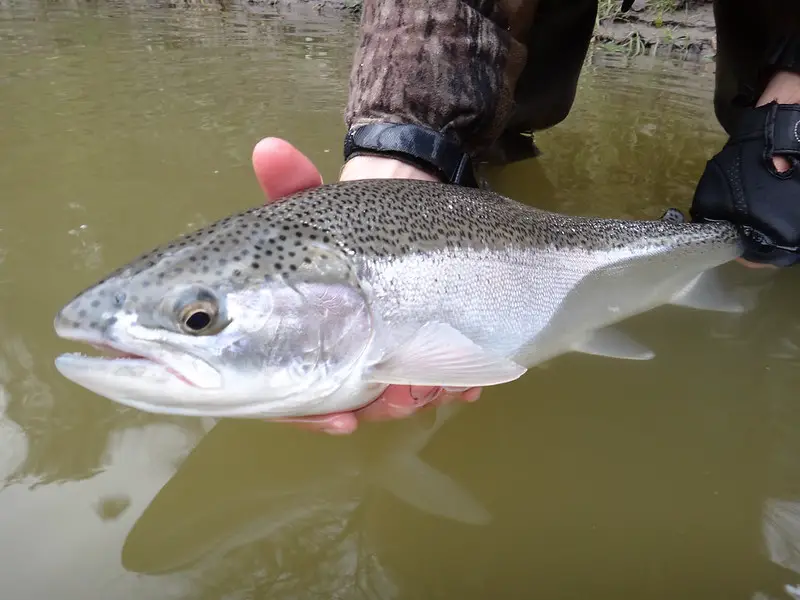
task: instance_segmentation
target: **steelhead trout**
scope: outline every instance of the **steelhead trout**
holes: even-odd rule
[[[78,295],[57,313],[54,329],[61,337],[116,351],[118,357],[65,354],[56,359],[56,367],[68,379],[111,400],[148,412],[198,416],[271,418],[303,416],[356,409],[374,400],[390,383],[460,388],[501,384],[519,378],[528,368],[570,351],[632,359],[651,359],[652,353],[608,326],[666,303],[713,310],[740,310],[720,295],[710,270],[742,255],[736,227],[728,223],[687,223],[672,217],[651,221],[577,217],[539,210],[489,191],[411,180],[370,180],[328,184],[298,193],[280,201],[232,215],[144,254]]]

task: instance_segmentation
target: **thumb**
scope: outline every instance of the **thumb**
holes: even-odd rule
[[[252,162],[256,177],[262,190],[267,198],[267,202],[273,201],[287,195],[320,185],[322,181],[321,175],[310,159],[288,142],[279,138],[270,137],[262,139],[255,147],[252,156]]]

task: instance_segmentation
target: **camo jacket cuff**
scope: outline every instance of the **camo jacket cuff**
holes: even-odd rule
[[[348,127],[378,122],[409,123],[426,126],[447,134],[466,151],[475,154],[490,146],[502,132],[512,113],[515,85],[527,58],[526,48],[518,39],[525,31],[530,20],[527,7],[532,3],[515,0],[496,1],[480,0],[364,0],[360,44],[356,52],[350,78],[345,120]],[[522,8],[510,10],[510,3]]]

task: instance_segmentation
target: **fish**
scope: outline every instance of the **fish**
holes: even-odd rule
[[[739,231],[729,222],[687,222],[668,210],[662,219],[645,220],[575,216],[541,210],[489,190],[416,180],[363,180],[326,184],[291,195],[273,203],[235,213],[147,252],[78,294],[61,308],[53,320],[57,336],[112,352],[96,356],[70,352],[56,357],[55,366],[65,378],[111,401],[149,413],[220,418],[287,418],[355,410],[372,402],[390,385],[434,386],[455,389],[501,385],[518,379],[534,366],[571,352],[634,360],[651,360],[655,353],[611,325],[663,305],[736,313],[746,310],[741,301],[724,293],[716,268],[743,255]]]

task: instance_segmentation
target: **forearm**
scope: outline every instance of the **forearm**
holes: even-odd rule
[[[506,2],[487,3],[474,0],[365,0],[363,10],[361,43],[355,54],[345,119],[348,127],[377,122],[407,123],[425,126],[447,134],[469,152],[477,152],[491,144],[502,131],[511,114],[515,85],[526,59],[526,48],[514,36],[520,37],[528,27],[534,3],[516,3],[522,7],[511,15]],[[494,7],[491,13],[485,6]]]

